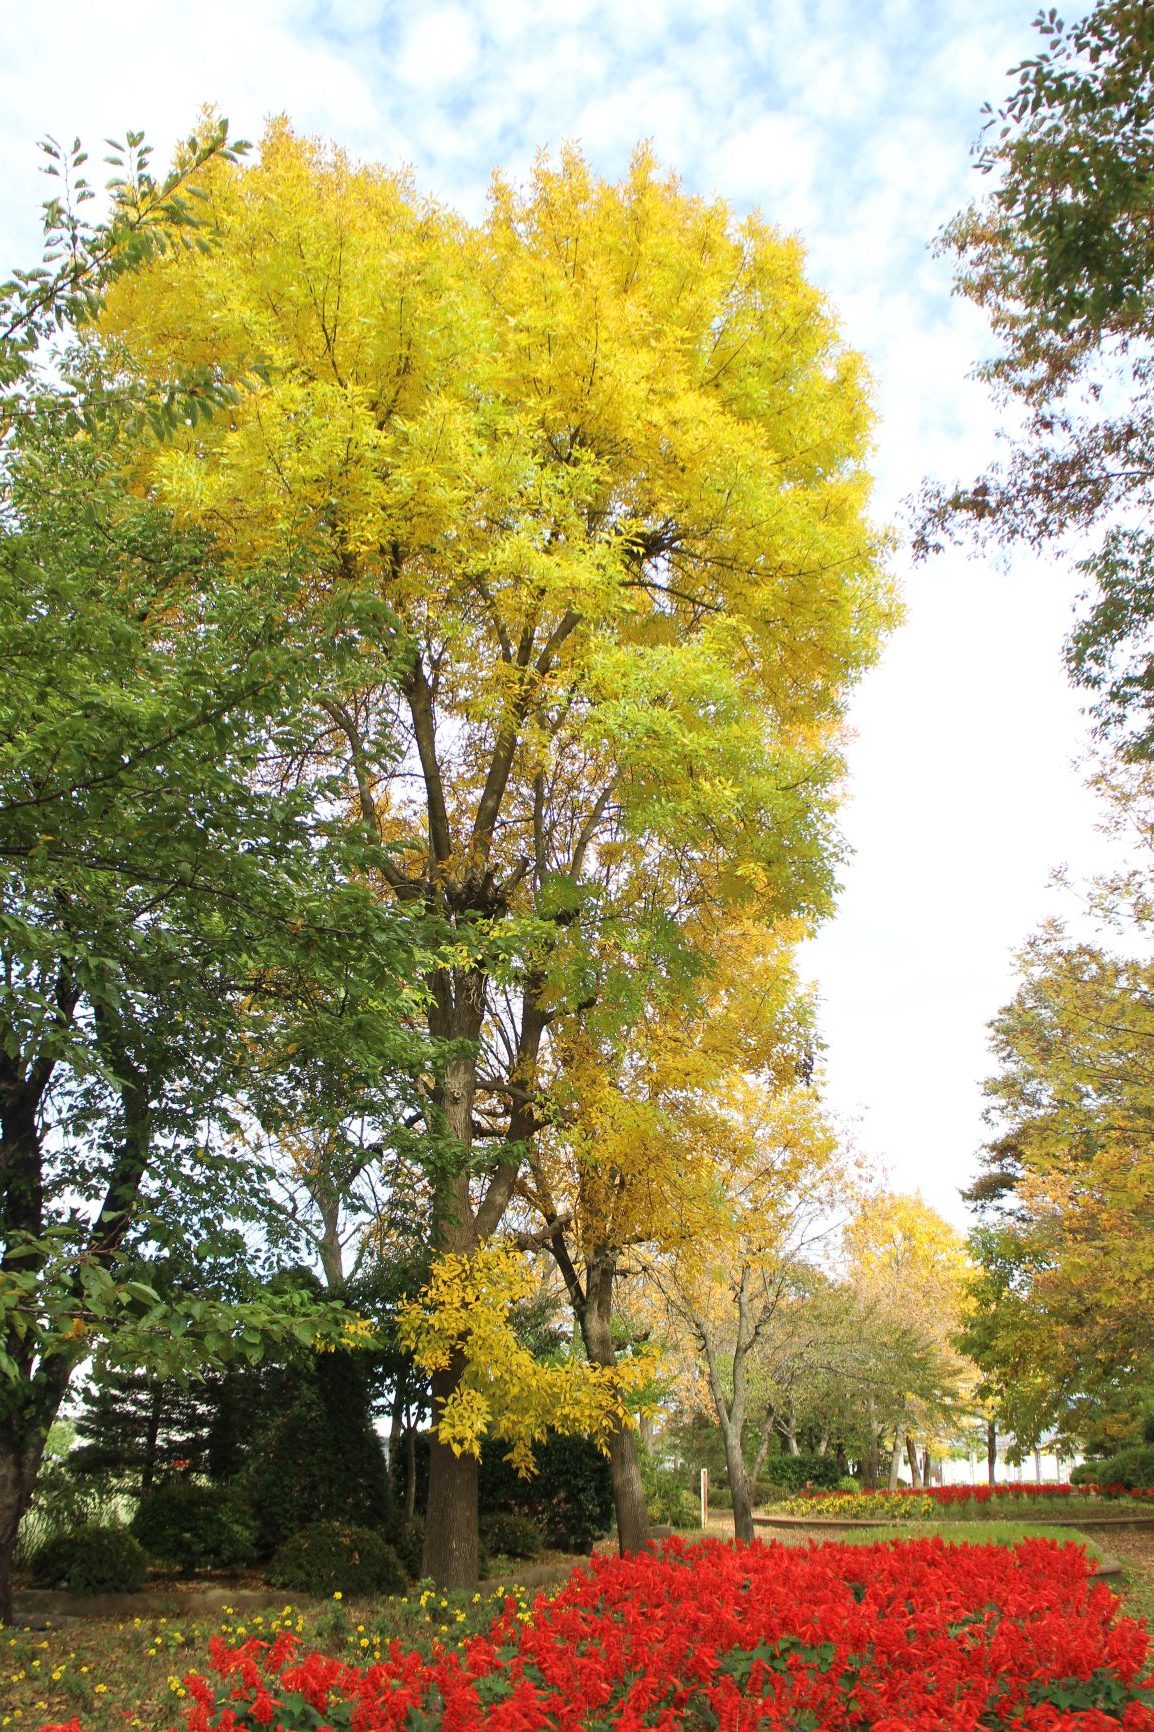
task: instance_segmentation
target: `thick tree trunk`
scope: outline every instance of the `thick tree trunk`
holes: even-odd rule
[[[735,1540],[741,1543],[751,1543],[755,1536],[752,1505],[752,1489],[743,1456],[741,1435],[731,1426],[726,1426],[723,1431],[728,1479],[732,1497]]]
[[[478,1465],[476,1459],[468,1454],[456,1455],[451,1448],[438,1440],[434,1429],[430,1444],[429,1498],[425,1521],[422,1573],[433,1578],[440,1589],[469,1589],[475,1586],[479,1575],[478,1500]],[[460,1366],[432,1375],[432,1388],[434,1423],[441,1403],[459,1386]]]
[[[897,1424],[891,1456],[889,1479],[889,1490],[893,1491],[897,1489],[899,1482],[899,1471],[905,1444],[905,1422],[904,1417]]]

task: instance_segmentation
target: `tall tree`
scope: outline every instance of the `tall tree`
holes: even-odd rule
[[[1037,15],[1040,51],[1013,70],[1016,86],[998,112],[990,113],[977,154],[977,168],[991,180],[990,192],[943,231],[942,246],[958,258],[958,289],[988,312],[1000,349],[980,370],[1010,411],[1011,460],[952,492],[931,489],[919,534],[925,548],[965,528],[1048,548],[1057,538],[1100,532],[1097,548],[1079,562],[1092,584],[1092,600],[1070,639],[1066,656],[1074,678],[1097,694],[1099,722],[1133,755],[1153,752],[1151,628],[1154,617],[1154,543],[1149,530],[1154,470],[1154,409],[1147,352],[1153,331],[1154,248],[1147,217],[1154,185],[1154,14],[1145,0],[1100,0],[1084,19],[1067,26],[1052,8]]]
[[[117,286],[101,325],[104,342],[148,381],[183,379],[203,365],[261,380],[224,416],[136,456],[136,474],[184,520],[212,528],[242,558],[306,560],[303,595],[375,606],[388,675],[334,681],[317,699],[326,730],[316,747],[344,761],[364,870],[384,898],[437,913],[454,935],[453,963],[428,972],[428,1031],[438,1048],[424,1107],[434,1244],[444,1253],[471,1256],[502,1222],[541,1116],[537,1079],[553,1022],[580,1007],[626,1029],[657,981],[694,955],[693,918],[720,898],[762,917],[819,916],[830,900],[838,731],[846,695],[895,613],[865,514],[868,417],[862,370],[803,274],[800,249],[760,221],[690,196],[642,150],[619,186],[599,182],[576,152],[538,163],[524,192],[496,178],[487,218],[473,229],[419,199],[407,179],[295,137],[282,123],[265,136],[258,165],[209,164],[199,182],[220,242],[209,252],[164,257]],[[477,1571],[475,1462],[433,1443],[425,1567],[443,1584],[469,1584]],[[434,1405],[450,1403],[464,1370],[458,1357],[434,1377]]]
[[[185,152],[185,169],[156,189],[142,170],[117,184],[110,222],[92,231],[50,206],[50,250],[66,256],[8,286],[1,339],[7,435],[0,472],[0,657],[10,675],[0,700],[0,1620],[9,1615],[11,1555],[54,1416],[77,1364],[153,1357],[160,1364],[260,1353],[263,1326],[311,1337],[333,1317],[308,1320],[298,1306],[234,1305],[187,1293],[175,1304],[140,1279],[139,1252],[150,1243],[213,1241],[228,1210],[250,1215],[260,1188],[218,1132],[250,1071],[262,1021],[293,1015],[313,1043],[363,1051],[399,1027],[393,1000],[411,958],[385,911],[349,882],[319,800],[261,784],[270,738],[292,735],[314,666],[365,653],[350,637],[316,643],[297,628],[287,588],[275,617],[268,584],[253,584],[198,531],[178,529],[163,508],[125,493],[118,476],[124,433],[153,400],[123,392],[88,356],[63,350],[38,374],[36,345],[54,326],[93,312],[109,279],[158,250],[186,171],[231,154],[215,132]],[[196,391],[175,387],[154,405],[157,429],[200,415]],[[348,965],[369,951],[375,962],[368,982]]]

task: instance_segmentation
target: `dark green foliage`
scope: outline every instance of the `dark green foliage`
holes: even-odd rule
[[[136,1539],[124,1528],[91,1524],[66,1534],[57,1535],[35,1553],[30,1565],[33,1584],[43,1588],[63,1588],[75,1594],[95,1594],[137,1591],[145,1582],[148,1564],[146,1554]]]
[[[419,1514],[403,1520],[392,1535],[391,1543],[409,1579],[416,1582],[421,1576],[423,1554],[424,1524]]]
[[[267,1568],[266,1578],[271,1586],[298,1593],[328,1595],[334,1593],[367,1595],[403,1593],[407,1584],[406,1573],[393,1547],[372,1530],[352,1524],[323,1520],[298,1531],[280,1547]]]
[[[235,1566],[251,1561],[256,1552],[256,1533],[252,1519],[235,1496],[220,1487],[179,1478],[165,1482],[150,1493],[139,1505],[130,1524],[132,1533],[149,1554],[161,1562],[190,1571],[198,1568]]]
[[[1070,1477],[1072,1484],[1097,1484],[1103,1487],[1120,1486],[1130,1490],[1154,1489],[1154,1444],[1129,1448],[1097,1461],[1088,1461],[1073,1470]]]
[[[544,1548],[544,1533],[538,1522],[529,1516],[510,1511],[490,1513],[480,1521],[481,1544],[489,1555],[498,1554],[521,1559],[530,1559],[539,1555]]]
[[[339,1351],[317,1355],[309,1366],[286,1371],[275,1402],[279,1407],[237,1483],[255,1516],[261,1555],[269,1555],[300,1528],[319,1521],[341,1522],[393,1533],[395,1517],[384,1454],[371,1420],[367,1393],[356,1355]]]
[[[651,1521],[676,1527],[686,1527],[699,1518],[699,1494],[695,1495],[689,1484],[686,1470],[656,1463],[644,1449],[641,1453],[641,1468],[648,1515]]]
[[[479,1478],[479,1507],[482,1518],[493,1513],[518,1513],[540,1522],[548,1545],[580,1552],[608,1531],[613,1513],[612,1487],[608,1460],[588,1438],[553,1436],[537,1451],[537,1474],[523,1480],[503,1457],[500,1445],[488,1444],[482,1455]]]
[[[767,1466],[770,1481],[773,1485],[788,1489],[790,1494],[807,1485],[828,1489],[836,1489],[841,1476],[837,1458],[832,1454],[823,1455],[803,1453],[796,1456],[785,1454],[770,1460]]]

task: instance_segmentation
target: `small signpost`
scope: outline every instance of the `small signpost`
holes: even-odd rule
[[[707,1528],[709,1508],[709,1495],[708,1468],[702,1467],[700,1471],[700,1493],[701,1525],[703,1530]]]

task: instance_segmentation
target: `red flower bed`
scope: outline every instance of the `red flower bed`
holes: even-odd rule
[[[1154,1730],[1154,1690],[1144,1689],[1148,1639],[1144,1624],[1115,1616],[1117,1602],[1106,1586],[1090,1583],[1085,1553],[1049,1540],[1027,1540],[1015,1547],[952,1547],[932,1537],[865,1547],[670,1543],[662,1553],[595,1561],[551,1599],[538,1599],[529,1622],[519,1621],[512,1599],[489,1633],[427,1659],[394,1645],[387,1659],[364,1670],[301,1649],[293,1637],[213,1649],[214,1682],[189,1674],[185,1732],[230,1732],[267,1726],[270,1732],[434,1732],[635,1732],[690,1727],[727,1732],[779,1728],[799,1732],[980,1732]]]

